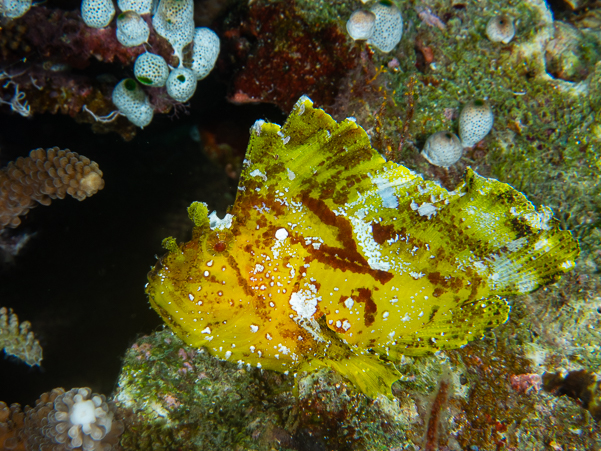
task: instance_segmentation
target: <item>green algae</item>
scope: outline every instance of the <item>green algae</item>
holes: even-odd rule
[[[248,450],[265,451],[276,449],[281,451],[305,449],[308,443],[318,443],[321,449],[385,451],[395,447],[405,449],[413,443],[407,436],[407,429],[418,420],[415,402],[406,395],[392,401],[383,396],[373,401],[357,392],[332,370],[322,369],[300,378],[298,395],[293,395],[293,378],[275,372],[241,368],[234,364],[212,357],[206,350],[190,348],[170,332],[165,330],[140,339],[127,353],[114,399],[123,415],[127,427],[120,445],[126,450],[146,449],[161,450]]]
[[[447,27],[443,30],[424,22],[411,4],[399,4],[407,27],[399,47],[387,55],[375,51],[372,58],[375,69],[381,71],[379,96],[355,98],[339,109],[338,117],[353,114],[367,130],[382,123],[380,134],[386,136],[392,148],[387,150],[383,145],[379,150],[384,153],[395,150],[409,110],[411,114],[405,145],[401,154],[394,155],[394,160],[428,176],[430,167],[418,154],[428,136],[440,130],[458,130],[457,112],[472,98],[485,98],[492,105],[495,116],[495,125],[492,133],[483,142],[484,157],[476,160],[466,158],[463,165],[484,166],[485,174],[510,184],[524,193],[537,204],[549,204],[560,217],[564,228],[572,230],[583,246],[583,258],[593,271],[601,264],[601,132],[601,90],[600,86],[601,64],[591,64],[599,59],[598,45],[590,36],[582,42],[582,57],[590,67],[591,75],[580,84],[557,80],[548,75],[543,52],[532,43],[554,27],[540,5],[526,2],[479,2],[462,10],[450,8],[445,2],[432,1],[422,3],[445,20]],[[489,42],[484,33],[488,19],[497,12],[517,17],[517,35],[509,45]],[[433,53],[433,63],[423,64],[420,48]],[[395,57],[399,68],[392,71],[385,66]],[[377,114],[383,99],[388,102],[382,114]],[[342,26],[345,17],[341,8],[339,20]],[[408,97],[415,103],[412,109],[408,102]]]

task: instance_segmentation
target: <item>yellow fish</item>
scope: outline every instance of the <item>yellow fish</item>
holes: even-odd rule
[[[530,292],[572,268],[580,249],[569,231],[560,231],[549,207],[536,210],[524,196],[506,184],[479,176],[469,169],[464,182],[452,193],[395,163],[386,161],[372,148],[365,131],[350,118],[338,123],[302,96],[284,126],[257,120],[253,128],[234,206],[224,218],[208,212],[206,204],[196,202],[187,210],[195,225],[191,241],[179,245],[170,237],[163,242],[169,253],[161,258],[149,276],[147,291],[152,306],[179,337],[193,347],[205,347],[215,356],[244,365],[292,373],[326,366],[335,369],[370,397],[388,393],[399,374],[392,363],[404,355],[417,355],[463,345],[508,320],[509,307],[501,295]]]

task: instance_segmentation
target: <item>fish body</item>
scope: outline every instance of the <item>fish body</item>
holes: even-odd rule
[[[350,118],[338,123],[302,96],[284,126],[260,121],[254,124],[235,203],[223,220],[198,201],[188,209],[195,226],[191,242],[177,245],[172,239],[165,244],[169,251],[150,272],[147,290],[151,304],[177,335],[191,346],[207,348],[214,356],[244,365],[294,373],[326,366],[337,370],[367,395],[390,394],[390,386],[400,376],[392,363],[406,355],[418,355],[461,346],[508,320],[509,306],[501,296],[513,293],[526,293],[554,280],[573,267],[579,246],[568,231],[560,231],[550,209],[542,207],[537,211],[525,197],[507,184],[481,177],[469,169],[464,182],[451,192],[394,162],[387,162],[372,148],[365,131]]]

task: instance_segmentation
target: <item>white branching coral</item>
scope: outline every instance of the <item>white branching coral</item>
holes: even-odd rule
[[[4,349],[5,353],[16,357],[22,360],[30,366],[36,365],[40,365],[42,358],[42,349],[39,343],[35,338],[33,333],[28,329],[32,326],[27,320],[20,324],[17,315],[10,309],[3,307],[0,310],[0,349]]]

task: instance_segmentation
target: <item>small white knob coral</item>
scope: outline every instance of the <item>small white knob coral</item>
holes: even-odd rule
[[[192,64],[191,69],[199,80],[203,79],[210,73],[214,66],[220,51],[220,42],[219,38],[215,32],[208,28],[200,27],[195,30],[193,42]]]
[[[145,93],[133,79],[125,79],[118,83],[115,87],[112,94],[112,101],[122,114],[126,116],[133,124],[141,128],[145,127],[152,121],[154,111]]]
[[[149,14],[152,12],[152,8],[153,0],[118,0],[117,3],[120,10],[124,12],[127,11],[134,11],[141,15],[145,14]]]
[[[347,22],[346,27],[348,33],[353,40],[366,40],[372,37],[375,26],[376,16],[372,11],[359,10],[352,14]]]
[[[62,445],[66,449],[81,449],[89,451],[112,450],[114,445],[123,429],[122,425],[114,421],[114,406],[107,404],[104,396],[92,393],[90,389],[86,388],[73,389],[56,397],[54,404],[54,410],[48,416],[46,423],[43,427],[44,435],[54,444]],[[59,449],[58,446],[51,449]]]
[[[32,4],[32,0],[0,0],[0,16],[3,16],[9,19],[15,19],[21,17],[28,12]]]
[[[115,14],[115,9],[112,0],[83,0],[81,7],[81,15],[86,25],[93,28],[103,28],[108,26]]]
[[[134,73],[137,80],[144,85],[152,87],[160,87],[164,86],[169,75],[169,67],[162,56],[147,52],[138,56],[134,65]]]
[[[461,158],[463,151],[463,147],[461,142],[457,135],[448,131],[440,131],[428,137],[421,155],[433,165],[447,168],[457,162]]]
[[[502,14],[491,18],[488,23],[486,29],[486,34],[490,41],[495,42],[501,42],[507,44],[512,40],[515,35],[515,27],[512,18],[504,14]]]
[[[197,79],[195,74],[191,70],[183,67],[172,70],[166,82],[167,93],[175,100],[182,103],[186,102],[193,96],[197,86]]]
[[[400,42],[403,31],[403,21],[401,13],[397,7],[390,0],[382,0],[371,8],[371,12],[375,15],[375,21],[373,33],[368,39],[368,44],[374,46],[383,52],[388,53]]]
[[[117,19],[117,28],[116,35],[119,42],[126,47],[132,47],[140,45],[148,41],[150,32],[149,28],[145,20],[135,11],[127,11],[120,14]]]
[[[492,129],[494,119],[492,111],[487,102],[478,99],[469,102],[463,109],[460,115],[459,122],[459,136],[464,147],[472,147],[484,138]]]

